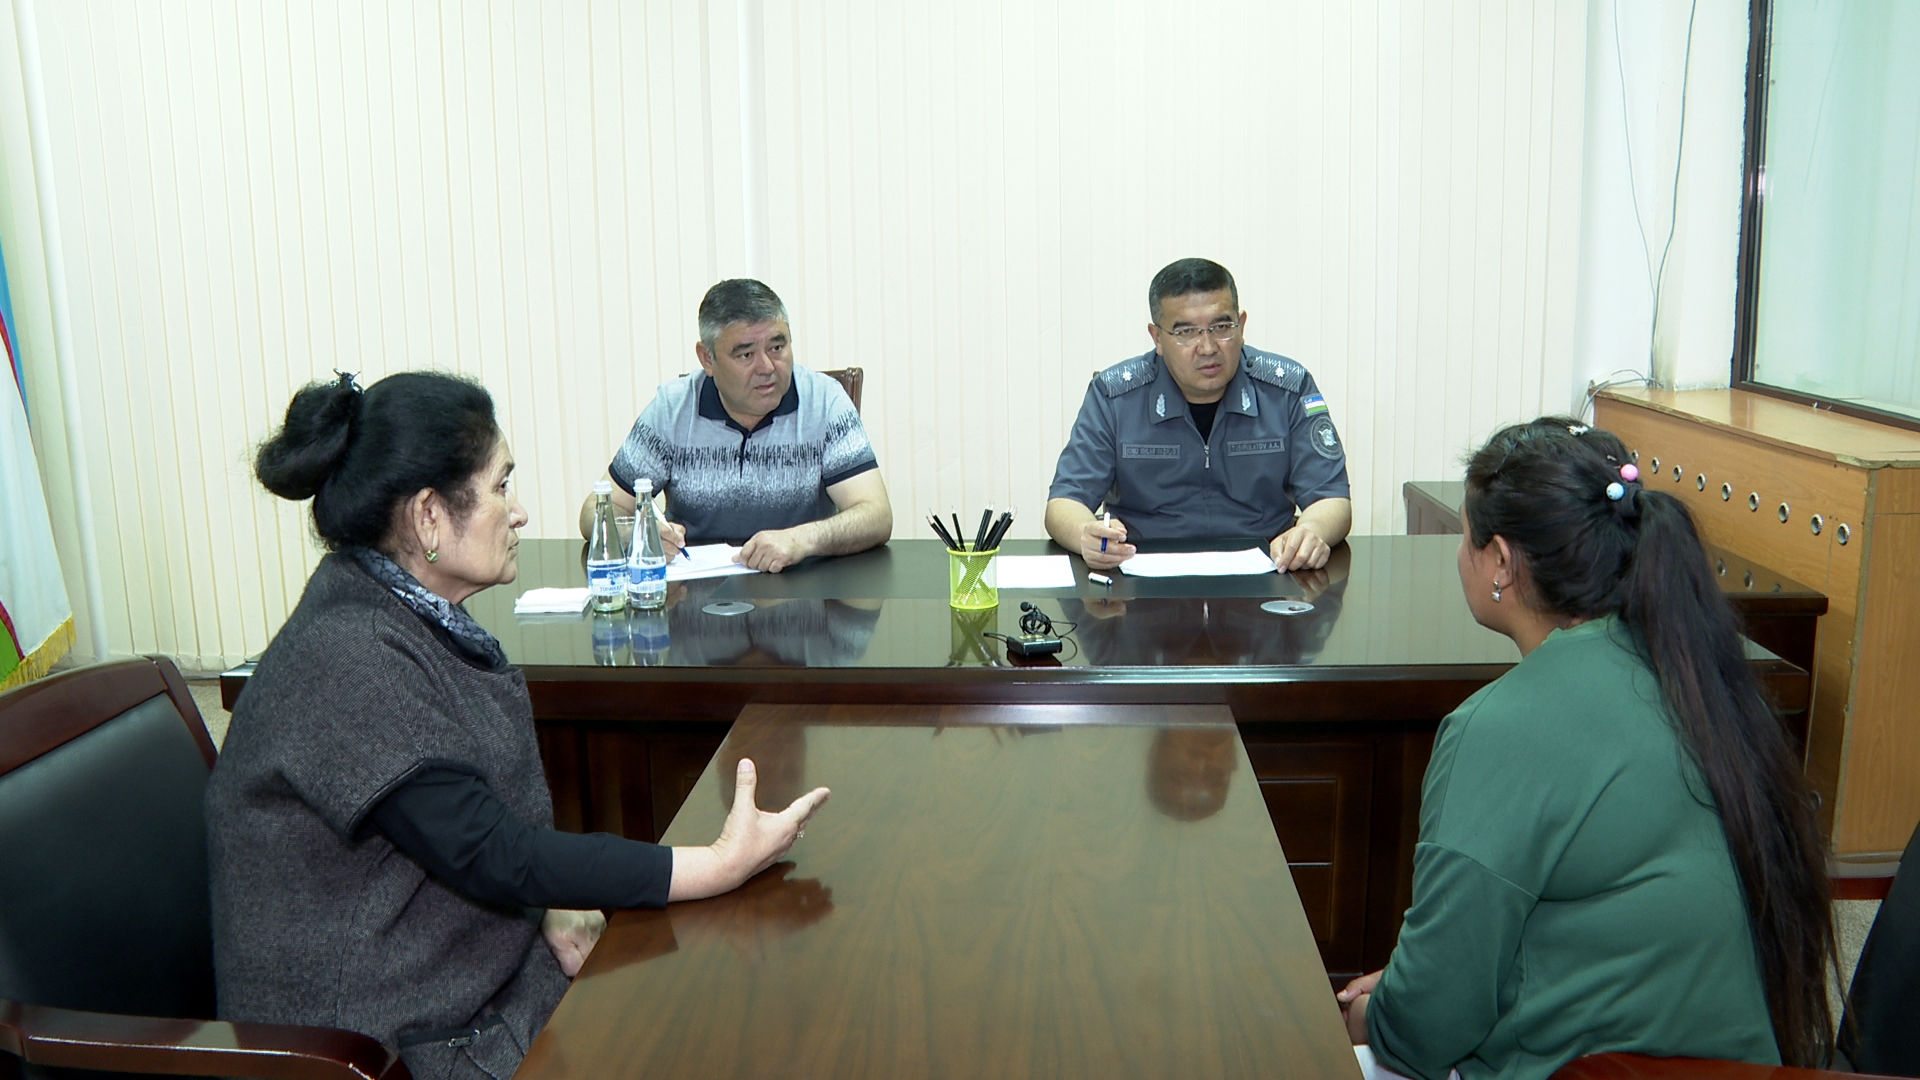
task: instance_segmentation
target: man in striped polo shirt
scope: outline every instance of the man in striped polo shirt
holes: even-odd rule
[[[795,364],[787,313],[779,297],[759,280],[731,279],[713,285],[699,305],[699,372],[662,385],[615,454],[608,471],[619,513],[634,513],[636,481],[650,479],[654,492],[666,492],[668,525],[662,530],[669,557],[686,544],[723,542],[742,545],[739,561],[759,571],[778,572],[812,555],[848,555],[888,541],[894,524],[890,501],[860,416],[838,381]],[[590,496],[580,511],[583,537],[591,530],[593,501]]]

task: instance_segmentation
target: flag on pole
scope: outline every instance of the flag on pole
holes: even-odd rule
[[[39,677],[72,647],[75,634],[73,611],[66,592],[29,429],[22,363],[16,345],[15,323],[6,276],[4,254],[0,252],[0,344],[4,345],[11,379],[0,385],[0,691]]]

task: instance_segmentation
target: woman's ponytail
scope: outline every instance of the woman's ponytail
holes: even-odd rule
[[[1784,1063],[1822,1068],[1831,1058],[1833,1025],[1825,985],[1835,952],[1824,849],[1807,789],[1788,738],[1770,709],[1745,653],[1735,615],[1721,593],[1687,507],[1668,494],[1642,490],[1636,547],[1624,583],[1620,619],[1643,643],[1667,705],[1712,794],[1746,898],[1769,1010]]]

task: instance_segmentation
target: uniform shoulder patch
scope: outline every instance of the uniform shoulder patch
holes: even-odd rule
[[[1303,366],[1289,358],[1275,354],[1254,351],[1246,363],[1250,377],[1298,394],[1304,384],[1306,372]]]
[[[1156,376],[1154,353],[1127,360],[1103,370],[1095,377],[1105,395],[1110,398],[1143,388],[1153,383]]]

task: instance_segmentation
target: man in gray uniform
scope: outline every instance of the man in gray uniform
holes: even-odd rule
[[[858,412],[836,380],[795,364],[785,305],[769,287],[752,279],[732,279],[713,285],[700,304],[697,355],[702,371],[663,385],[616,452],[607,474],[615,486],[613,501],[618,513],[634,514],[636,483],[643,478],[667,498],[670,519],[661,534],[670,558],[686,543],[724,542],[743,546],[737,560],[758,571],[777,572],[812,555],[839,555],[865,550],[890,539],[893,517],[887,491]],[[590,533],[594,502],[590,496],[580,510],[581,535]]]
[[[1160,271],[1149,286],[1150,334],[1156,350],[1104,370],[1094,378],[1056,469],[1046,513],[1048,535],[1098,569],[1116,566],[1135,553],[1130,537],[1147,540],[1270,537],[1270,554],[1279,569],[1319,568],[1351,529],[1351,501],[1343,446],[1311,375],[1294,360],[1243,345],[1246,320],[1231,273],[1214,261],[1183,258]],[[1103,503],[1108,517],[1095,516]]]

